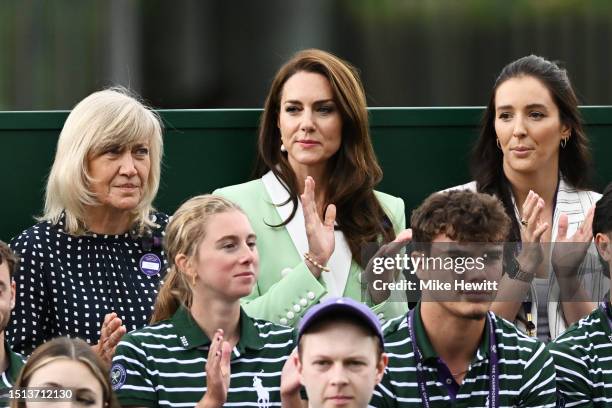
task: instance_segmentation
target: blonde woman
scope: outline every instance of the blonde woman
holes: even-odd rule
[[[255,234],[246,216],[238,206],[223,198],[204,194],[188,200],[176,211],[166,230],[165,245],[169,266],[168,274],[158,296],[151,325],[126,335],[117,347],[111,370],[113,386],[123,407],[147,407],[176,406],[216,407],[227,406],[259,407],[280,406],[280,382],[282,367],[294,346],[292,329],[265,321],[251,318],[240,306],[240,299],[250,293],[258,275],[259,263]]]
[[[159,117],[123,89],[108,89],[90,95],[76,105],[68,117],[59,138],[55,158],[46,187],[45,211],[39,223],[29,228],[12,240],[11,247],[22,259],[17,277],[17,298],[7,338],[17,351],[28,354],[38,345],[57,336],[79,337],[91,344],[99,343],[101,355],[112,356],[112,346],[125,331],[142,327],[148,322],[157,292],[157,288],[165,270],[161,239],[167,216],[154,210],[152,204],[159,185],[162,150],[162,130]]]
[[[111,387],[106,366],[83,340],[61,337],[46,343],[34,351],[17,379],[13,393],[11,408],[23,408],[45,406],[63,407],[61,406],[100,408],[120,408]],[[28,387],[38,391],[38,402],[28,396]]]

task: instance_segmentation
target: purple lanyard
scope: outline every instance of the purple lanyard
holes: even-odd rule
[[[489,313],[487,313],[487,318],[489,330],[490,348],[490,356],[489,361],[490,375],[489,403],[489,407],[499,407],[499,363],[497,351],[497,345],[494,322],[491,318]],[[408,329],[411,339],[416,365],[417,382],[419,391],[424,408],[430,408],[430,402],[427,394],[422,355],[417,344],[415,330],[413,330],[414,324],[414,318],[415,308],[409,312],[408,321]]]

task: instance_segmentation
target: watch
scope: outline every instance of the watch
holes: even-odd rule
[[[526,283],[531,283],[534,277],[534,274],[526,271],[521,268],[520,264],[517,259],[513,256],[510,261],[507,272],[512,279],[519,280]]]

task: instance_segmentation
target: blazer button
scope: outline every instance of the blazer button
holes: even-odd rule
[[[288,275],[292,270],[292,269],[288,267],[283,269],[282,268],[281,275],[283,277],[284,277]]]
[[[311,291],[307,293],[307,295],[308,299],[313,300],[315,299],[315,295],[314,292]]]
[[[300,305],[297,304],[293,306],[293,310],[297,313],[299,313],[301,309]]]
[[[286,315],[288,319],[293,319],[295,316],[293,312],[292,311],[288,311]]]
[[[287,325],[288,322],[286,318],[282,318],[279,320],[280,324],[285,325]]]
[[[306,299],[302,298],[299,302],[301,306],[307,306],[308,303]]]

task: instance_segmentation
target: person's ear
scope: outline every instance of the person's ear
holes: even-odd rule
[[[197,275],[197,273],[194,269],[193,264],[190,257],[182,253],[180,253],[175,256],[174,262],[177,268],[177,273],[183,273],[189,282],[194,282]]]
[[[10,306],[11,312],[15,306],[16,292],[16,284],[14,280],[11,280],[10,286],[11,294],[10,302]]]
[[[594,240],[597,250],[602,258],[607,262],[611,264],[612,258],[612,243],[610,238],[607,234],[601,233],[597,233]]]
[[[376,381],[377,385],[382,379],[386,368],[388,364],[388,357],[386,353],[382,353],[378,362],[376,369]]]
[[[561,137],[567,141],[572,135],[571,134],[571,127],[567,124],[562,124],[561,127]]]

